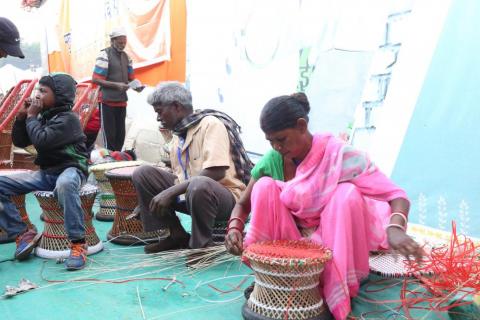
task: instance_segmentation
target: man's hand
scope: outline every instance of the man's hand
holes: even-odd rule
[[[241,255],[243,251],[243,237],[242,233],[238,230],[234,229],[230,229],[225,239],[225,246],[228,252],[234,255]]]
[[[149,206],[149,209],[152,214],[156,214],[163,215],[163,210],[169,208],[175,198],[168,189],[166,189],[154,197],[152,199]]]
[[[37,117],[38,114],[42,111],[43,107],[43,101],[40,99],[33,99],[32,98],[31,103],[28,107],[27,112],[27,117]]]
[[[116,84],[117,90],[122,91],[126,91],[130,88],[129,85],[124,83],[119,82],[117,83]]]
[[[387,235],[389,244],[391,249],[397,251],[403,255],[408,259],[413,255],[417,261],[421,261],[424,254],[423,249],[409,236],[405,233],[402,229],[394,227],[388,227],[387,230]]]

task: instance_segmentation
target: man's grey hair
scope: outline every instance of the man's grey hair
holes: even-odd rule
[[[176,102],[182,105],[188,109],[192,109],[192,97],[190,92],[185,86],[178,82],[174,81],[169,81],[165,82],[161,82],[148,97],[147,101],[150,105],[155,106],[170,104]]]

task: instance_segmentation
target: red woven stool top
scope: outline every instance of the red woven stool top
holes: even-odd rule
[[[244,251],[243,255],[250,260],[258,262],[287,266],[318,264],[324,264],[331,259],[332,255],[331,250],[323,246],[307,240],[275,240],[271,241],[266,241],[258,242],[248,246]]]

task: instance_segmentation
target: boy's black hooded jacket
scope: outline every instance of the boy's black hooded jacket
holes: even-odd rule
[[[77,114],[71,111],[75,97],[76,83],[74,79],[67,74],[58,73],[49,75],[52,81],[55,98],[55,105],[54,107],[41,112],[37,118],[31,117],[21,120],[16,119],[12,131],[12,139],[15,146],[23,148],[33,144],[38,153],[35,162],[41,169],[50,173],[59,174],[65,169],[69,167],[75,167],[79,169],[86,175],[88,174],[87,161],[88,155],[85,144],[85,137]]]

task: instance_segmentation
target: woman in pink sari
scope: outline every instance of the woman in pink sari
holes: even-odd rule
[[[421,258],[422,251],[418,244],[406,234],[406,228],[409,204],[406,194],[381,172],[368,158],[365,153],[358,151],[329,134],[311,134],[308,129],[309,102],[304,94],[299,93],[292,95],[273,98],[263,108],[260,121],[262,129],[273,148],[256,165],[252,171],[252,179],[233,210],[225,243],[229,252],[238,255],[249,245],[258,241],[288,239],[309,239],[330,248],[333,252],[333,259],[325,267],[322,277],[322,294],[335,319],[346,319],[351,310],[350,299],[358,294],[361,279],[367,277],[369,270],[369,251],[390,248],[408,257],[412,255],[417,259]],[[242,234],[246,219],[251,211],[250,228],[244,240]]]

